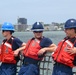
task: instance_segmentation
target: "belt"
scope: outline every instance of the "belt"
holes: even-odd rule
[[[67,67],[71,68],[71,67],[61,63],[55,62],[54,65],[61,66]]]
[[[56,62],[55,61],[54,65],[59,65],[57,66],[61,65],[65,65],[64,64]]]
[[[39,65],[39,61],[38,63],[34,63],[33,61],[33,63],[29,62],[23,62],[24,65],[34,64],[35,65]]]
[[[28,57],[24,57],[23,64],[27,65],[31,64],[35,64],[38,65],[40,63],[39,60],[36,60]]]

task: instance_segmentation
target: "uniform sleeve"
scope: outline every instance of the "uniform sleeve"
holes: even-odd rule
[[[13,47],[12,45],[13,50],[15,50],[22,46],[23,42],[19,39],[18,38],[14,38],[13,43]]]
[[[76,43],[75,42],[74,47],[76,47]]]
[[[49,47],[52,43],[52,42],[49,38],[45,38],[45,37],[41,40],[40,45],[42,48],[47,47]]]
[[[76,54],[74,57],[73,63],[76,67]],[[75,42],[74,47],[76,47],[76,43]]]

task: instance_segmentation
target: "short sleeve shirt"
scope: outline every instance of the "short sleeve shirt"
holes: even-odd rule
[[[15,37],[14,38],[13,40],[12,37],[7,41],[8,40],[4,39],[3,42],[7,42],[6,41],[11,44],[12,44],[12,49],[15,50],[22,46],[22,44],[23,42],[19,39]]]
[[[18,38],[14,38],[12,46],[12,49],[15,50],[20,47],[21,47],[23,42],[19,39]]]
[[[42,48],[47,47],[49,47],[53,42],[52,43],[51,39],[45,37],[41,40],[40,45]]]

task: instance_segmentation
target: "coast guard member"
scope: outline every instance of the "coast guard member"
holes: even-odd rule
[[[76,47],[75,49],[76,45],[76,20],[74,19],[71,19],[67,20],[64,27],[65,29],[66,36],[60,43],[59,41],[58,47],[57,47],[55,52],[54,52],[53,56],[52,56],[55,62],[52,75],[73,75],[72,70],[72,69],[76,64]]]
[[[17,63],[19,59],[19,51],[25,48],[25,43],[24,43],[20,40],[17,38],[13,36],[12,37],[12,32],[13,34],[15,30],[13,25],[11,23],[5,22],[2,26],[1,28],[2,32],[2,33],[5,38],[2,43],[1,47],[0,60],[2,63],[0,67],[0,75],[16,75],[16,69]]]
[[[54,50],[55,46],[50,39],[43,36],[42,33],[43,35],[43,29],[44,31],[43,25],[39,22],[35,22],[32,27],[32,32],[33,30],[34,37],[27,42],[26,47],[23,53],[24,57],[24,61],[22,66],[18,75],[39,75],[39,65],[38,64],[40,60],[42,60],[43,57],[45,52],[49,51],[52,52]]]

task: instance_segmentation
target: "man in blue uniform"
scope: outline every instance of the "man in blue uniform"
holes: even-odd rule
[[[39,64],[38,66],[39,61],[41,61],[44,55],[47,51],[52,52],[54,51],[55,45],[54,43],[53,45],[53,43],[50,39],[43,36],[42,33],[43,35],[43,29],[44,31],[43,25],[39,22],[37,22],[33,24],[32,29],[34,36],[34,37],[27,42],[26,47],[23,53],[24,57],[24,61],[22,66],[20,70],[18,75],[39,75]]]
[[[13,25],[11,23],[5,22],[2,26],[1,31],[2,29],[2,33],[5,38],[2,43],[1,48],[1,54],[0,55],[1,59],[0,59],[2,63],[0,67],[0,75],[16,75],[16,72],[17,68],[16,70],[17,64],[17,63],[19,60],[19,51],[25,48],[25,43],[24,43],[19,39],[13,36],[12,37],[12,33],[14,33],[14,29],[15,30]]]
[[[70,19],[65,22],[65,27],[64,25],[65,30],[64,30],[66,34],[66,37],[61,41],[59,43],[56,49],[56,50],[53,55],[53,58],[55,62],[53,69],[53,71],[52,75],[73,75],[72,70],[72,69],[76,64],[76,47],[75,49],[76,45],[76,20],[74,19]]]

